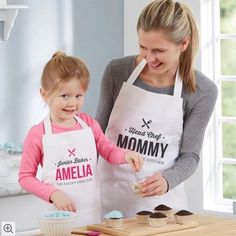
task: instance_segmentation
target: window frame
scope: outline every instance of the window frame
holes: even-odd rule
[[[218,88],[218,97],[213,115],[210,121],[206,132],[203,149],[203,209],[206,211],[210,211],[219,212],[232,215],[233,211],[233,200],[225,199],[223,197],[223,164],[236,164],[236,159],[223,157],[222,146],[222,124],[225,122],[236,122],[236,117],[232,118],[228,117],[223,117],[221,111],[221,106],[222,102],[221,95],[221,81],[236,81],[236,76],[221,76],[221,39],[227,39],[231,38],[236,39],[236,34],[220,34],[220,0],[202,0],[201,5],[201,49],[201,68],[204,74],[205,74],[215,82]]]

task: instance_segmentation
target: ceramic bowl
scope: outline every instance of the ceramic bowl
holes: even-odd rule
[[[74,212],[66,211],[48,211],[38,216],[38,220],[40,229],[44,235],[45,236],[69,236],[72,230],[75,225],[76,215]]]

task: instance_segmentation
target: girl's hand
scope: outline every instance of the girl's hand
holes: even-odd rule
[[[130,166],[131,166],[134,171],[139,171],[142,167],[143,163],[143,159],[139,154],[139,153],[131,151],[128,151],[125,156],[125,159]]]
[[[76,206],[75,204],[66,194],[59,190],[57,190],[51,194],[50,199],[53,203],[55,207],[59,210],[69,211],[76,212]]]
[[[160,174],[162,173],[157,173],[153,175],[147,178],[146,178],[144,182],[142,182],[141,187],[142,196],[144,197],[148,197],[158,195],[162,195],[167,192],[168,188],[168,183],[165,178]]]

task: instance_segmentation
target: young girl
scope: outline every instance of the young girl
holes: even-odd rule
[[[96,223],[100,221],[100,195],[96,168],[97,166],[97,152],[108,162],[114,164],[121,164],[128,163],[134,171],[139,171],[142,166],[142,159],[137,153],[116,147],[105,137],[98,123],[88,115],[80,112],[88,86],[89,80],[89,72],[84,62],[77,58],[68,56],[61,52],[57,52],[46,65],[42,74],[40,94],[49,107],[49,115],[41,122],[31,128],[24,142],[22,158],[19,174],[19,182],[22,187],[40,198],[48,202],[51,209],[55,208],[59,210],[76,211],[78,215],[77,224],[81,226],[87,224]],[[42,166],[42,182],[36,178],[37,169],[39,164]]]

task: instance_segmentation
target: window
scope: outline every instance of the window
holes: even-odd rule
[[[219,93],[214,116],[213,117],[206,135],[206,145],[203,151],[204,163],[203,169],[204,177],[204,208],[210,210],[224,211],[232,213],[233,209],[232,204],[236,199],[236,110],[236,23],[236,0],[204,0],[202,4],[202,15],[201,19],[202,31],[202,71],[212,78],[217,84]]]

